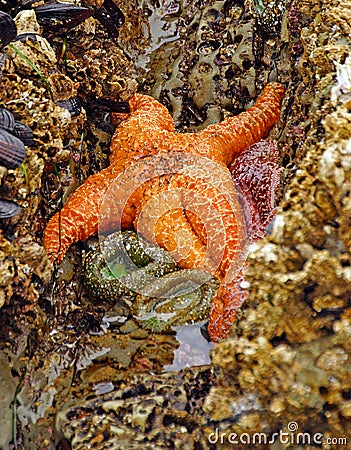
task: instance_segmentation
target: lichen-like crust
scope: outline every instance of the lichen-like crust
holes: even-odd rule
[[[270,130],[279,120],[284,88],[280,83],[268,83],[253,107],[240,114],[208,127],[197,133],[177,133],[172,118],[165,107],[149,96],[135,94],[130,103],[131,114],[121,116],[123,121],[116,131],[111,144],[110,166],[89,178],[73,194],[59,213],[50,220],[45,231],[44,245],[51,260],[61,261],[70,245],[80,240],[84,240],[98,232],[101,208],[108,190],[121,174],[126,174],[135,164],[150,164],[150,157],[161,155],[191,155],[199,164],[200,175],[189,175],[183,171],[172,172],[172,163],[168,171],[138,186],[126,201],[122,210],[116,211],[120,216],[117,222],[122,229],[137,227],[146,239],[159,245],[171,253],[181,268],[200,268],[210,272],[223,281],[212,304],[209,330],[212,340],[225,338],[235,315],[235,310],[242,301],[234,276],[241,277],[242,254],[246,237],[245,226],[233,185],[230,197],[215,185],[219,181],[225,186],[230,175],[228,167],[247,147],[267,136]],[[216,177],[221,179],[209,184],[204,176],[206,160],[210,171],[213,164],[220,169]],[[115,216],[103,217],[103,230],[117,226]],[[217,254],[222,257],[216,262]]]

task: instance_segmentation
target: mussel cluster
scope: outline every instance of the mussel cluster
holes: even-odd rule
[[[30,128],[21,122],[16,121],[12,113],[6,109],[0,108],[0,165],[10,169],[15,169],[23,162],[26,152],[25,145],[31,145],[33,141],[33,134]],[[17,32],[15,23],[11,16],[0,10],[0,50],[16,38]],[[0,219],[9,218],[17,214],[20,210],[20,206],[11,201],[0,198]],[[1,68],[5,60],[5,54],[0,54],[0,77],[1,75]]]
[[[25,145],[29,146],[33,144],[33,132],[29,127],[20,121],[16,121],[12,113],[6,109],[0,108],[0,165],[4,166],[10,169],[15,169],[23,162],[26,152]]]
[[[96,2],[98,7],[89,4],[89,1],[83,2],[81,6],[73,3],[54,1],[48,1],[41,5],[33,7],[39,24],[45,29],[59,34],[63,34],[80,24],[89,17],[95,17],[104,27],[110,37],[118,37],[118,29],[124,22],[124,16],[121,10],[116,6],[112,0],[106,0],[102,2]],[[31,8],[35,1],[33,0],[2,0],[0,3],[0,9],[3,17],[0,29],[0,41],[2,46],[5,45],[2,41],[9,43],[16,35],[13,36],[14,31],[11,23],[9,14],[13,12],[16,14],[21,10]],[[9,33],[10,38],[6,37]]]
[[[14,21],[10,15],[2,11],[0,11],[0,49],[1,49],[9,43],[16,38],[17,33],[16,26]]]
[[[23,162],[26,152],[25,145],[31,145],[33,142],[33,134],[30,128],[22,122],[16,121],[12,113],[6,109],[0,108],[0,165],[10,169],[15,169]],[[0,11],[0,49],[7,45],[16,38],[17,32],[15,23],[11,16],[4,12]],[[20,207],[15,203],[8,200],[0,199],[0,219],[9,218],[15,215],[20,211]],[[0,71],[5,59],[5,55],[0,55]]]
[[[14,43],[31,41],[35,47],[41,50],[43,39],[36,28],[19,29],[17,18],[26,10],[34,11],[37,23],[42,26],[43,30],[49,34],[62,35],[84,22],[88,17],[94,17],[102,24],[109,37],[118,37],[118,29],[124,22],[123,12],[110,0],[100,1],[83,0],[79,4],[56,1],[48,1],[36,7],[37,3],[32,0],[0,0],[0,78],[6,59],[6,51],[5,47]],[[26,152],[25,145],[30,146],[33,142],[33,134],[31,129],[23,123],[15,120],[11,112],[4,108],[0,110],[0,165],[12,170],[20,165],[24,160]],[[68,110],[71,117],[81,114],[81,100],[76,96],[53,99],[57,105]],[[19,212],[20,207],[9,200],[0,199],[0,219],[12,217]],[[107,109],[119,110],[121,106],[118,101],[116,106],[106,105]],[[99,99],[92,99],[99,104]],[[84,105],[86,98],[82,98]]]
[[[29,127],[20,121],[16,121],[12,113],[6,109],[0,108],[0,165],[10,169],[16,169],[24,160],[26,153],[25,145],[29,146],[33,144],[33,132]],[[0,219],[9,218],[14,216],[20,211],[20,207],[15,203],[8,200],[0,199]]]

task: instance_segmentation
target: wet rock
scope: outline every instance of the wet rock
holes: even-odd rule
[[[135,56],[139,73],[146,73],[144,88],[163,103],[171,110],[177,127],[181,130],[198,130],[212,123],[217,123],[230,113],[238,113],[245,109],[256,96],[261,84],[267,82],[267,73],[281,62],[277,54],[277,37],[285,10],[282,2],[263,2],[262,6],[266,21],[272,25],[269,39],[258,32],[264,27],[256,26],[253,2],[230,2],[213,0],[201,3],[194,1],[179,4],[176,14],[173,9],[174,3],[170,2],[157,6],[152,2],[144,2],[148,14],[143,16],[145,22],[135,20],[136,11],[129,12],[126,4],[126,25],[129,19],[135,28],[124,45]],[[136,46],[150,35],[151,39],[140,57]],[[253,43],[259,38],[262,52],[256,55]],[[150,62],[145,65],[145,55]],[[284,79],[284,74],[279,74]]]
[[[143,340],[148,337],[148,332],[145,330],[139,329],[137,329],[131,333],[130,336],[133,339],[139,340]]]
[[[2,394],[0,402],[1,408],[0,418],[2,425],[2,432],[0,436],[0,448],[7,448],[8,444],[11,440],[12,436],[12,416],[11,405],[13,401],[16,385],[15,381],[11,374],[10,365],[6,354],[1,353],[0,364],[1,369],[0,372],[0,387]]]
[[[194,448],[189,444],[197,442],[201,444],[202,440],[193,429],[202,415],[202,400],[208,391],[213,375],[209,367],[182,370],[178,375],[168,374],[159,375],[151,378],[147,375],[140,375],[129,380],[127,386],[123,381],[113,392],[95,397],[62,410],[58,415],[56,421],[56,427],[71,444],[76,449],[82,449],[94,442],[97,448],[124,448],[136,445],[141,445],[146,448],[169,448],[174,445],[186,448]],[[192,400],[191,392],[195,388],[199,396],[197,401]],[[165,428],[172,428],[172,435],[165,438]],[[95,414],[98,409],[100,414]]]
[[[132,333],[137,330],[138,330],[138,326],[134,320],[129,320],[119,328],[120,332],[125,333],[125,334]]]
[[[303,80],[313,87],[306,137],[301,150],[305,156],[299,164],[294,178],[286,190],[280,209],[273,224],[271,236],[253,246],[248,258],[249,263],[246,275],[250,285],[250,296],[232,329],[231,339],[218,345],[213,353],[213,364],[219,368],[219,385],[212,389],[205,403],[205,410],[213,420],[230,420],[224,432],[253,433],[260,428],[271,434],[292,420],[298,422],[299,431],[313,433],[321,432],[334,436],[350,436],[349,408],[347,394],[350,388],[350,348],[348,336],[350,332],[350,313],[349,294],[351,289],[350,266],[350,242],[349,187],[345,181],[351,177],[349,161],[351,118],[342,97],[349,94],[335,88],[335,80],[332,75],[341,62],[334,63],[334,58],[342,60],[351,47],[344,44],[348,30],[338,1],[314,3],[314,12],[308,0],[300,6],[301,14],[306,14],[309,5],[310,24],[302,30],[304,52],[299,65]],[[245,405],[244,398],[253,397],[256,406]],[[241,412],[236,415],[232,405],[240,402]],[[219,409],[215,407],[222,398],[228,398]],[[254,408],[256,421],[249,422]],[[351,2],[343,6],[351,13]],[[238,389],[229,388],[235,383]],[[310,41],[312,35],[317,41]]]

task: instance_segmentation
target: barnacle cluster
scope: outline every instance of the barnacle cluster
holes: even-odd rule
[[[44,168],[46,155],[63,149],[63,142],[68,133],[72,121],[69,112],[56,104],[51,97],[48,89],[29,64],[12,49],[7,47],[6,52],[7,56],[3,66],[0,88],[1,105],[15,114],[16,120],[20,120],[32,129],[34,136],[34,143],[27,151],[27,155],[23,167],[1,173],[1,197],[14,199],[22,208],[22,212],[7,224],[1,237],[1,253],[2,267],[0,304],[9,303],[13,296],[22,298],[30,302],[38,298],[38,292],[31,283],[31,275],[35,274],[41,282],[47,282],[50,276],[51,264],[48,263],[44,250],[36,240],[40,232],[40,225],[36,219],[39,203],[38,193]],[[55,56],[48,42],[38,34],[39,28],[33,11],[22,11],[15,20],[19,34],[29,33],[25,40],[17,42],[13,47],[19,46],[20,51],[40,70],[44,73],[54,68]],[[47,58],[48,51],[51,51],[51,57]],[[34,39],[29,37],[35,32]]]
[[[220,379],[217,387],[212,390],[206,401],[205,410],[213,420],[230,420],[225,432],[254,432],[268,424],[267,433],[272,433],[291,421],[298,422],[299,431],[320,432],[327,436],[349,436],[351,428],[350,377],[350,341],[351,326],[350,293],[351,288],[350,251],[351,236],[350,217],[350,180],[351,122],[349,92],[341,86],[340,73],[346,74],[351,48],[346,38],[351,32],[350,24],[345,18],[351,15],[351,3],[334,1],[310,2],[306,0],[298,5],[302,14],[308,15],[310,24],[302,29],[303,54],[299,64],[302,77],[310,94],[310,109],[307,120],[310,125],[302,124],[306,131],[306,139],[301,150],[305,154],[283,199],[280,212],[276,216],[271,235],[265,240],[254,245],[247,271],[251,294],[232,332],[232,339],[219,345],[215,350],[213,362],[220,370]],[[218,399],[231,398],[219,408]],[[235,379],[235,393],[232,387]]]
[[[110,328],[118,328],[118,340],[113,332],[95,337],[98,343],[111,350],[103,361],[97,357],[94,365],[79,374],[79,383],[71,391],[59,378],[47,377],[55,386],[40,386],[40,377],[35,375],[39,362],[33,362],[22,396],[21,420],[27,424],[24,438],[35,448],[50,448],[55,439],[51,434],[53,408],[48,407],[44,418],[33,424],[29,418],[39,418],[45,397],[52,401],[54,393],[57,410],[56,436],[64,436],[77,449],[93,444],[100,449],[130,444],[131,435],[146,448],[167,445],[212,448],[208,438],[218,425],[222,431],[252,434],[262,429],[270,436],[291,421],[297,421],[300,432],[322,433],[326,436],[350,436],[350,353],[351,315],[349,301],[351,286],[350,261],[350,132],[351,122],[347,75],[351,50],[349,46],[351,6],[350,1],[331,0],[279,2],[241,2],[209,0],[205,2],[141,2],[131,11],[126,10],[126,27],[119,36],[127,38],[121,44],[141,65],[150,58],[150,69],[143,87],[172,109],[179,128],[200,127],[221,117],[223,108],[236,113],[247,106],[265,80],[274,75],[288,84],[286,106],[282,116],[286,124],[279,142],[287,175],[281,210],[271,227],[271,234],[265,241],[253,244],[246,273],[251,292],[232,330],[231,339],[216,346],[213,356],[217,382],[208,368],[190,369],[178,374],[153,375],[129,373],[126,369],[154,371],[167,360],[177,344],[167,336],[150,336],[133,321],[120,316],[120,306],[114,306]],[[29,175],[29,188],[21,169],[1,172],[3,188],[25,206],[23,223],[10,224],[6,231],[16,238],[11,242],[1,238],[0,251],[4,256],[0,271],[2,301],[9,301],[15,292],[30,301],[37,298],[36,284],[31,283],[28,272],[45,281],[49,273],[42,246],[21,235],[26,218],[35,235],[41,236],[40,221],[32,219],[38,210],[37,192],[44,163],[41,152],[55,154],[65,132],[72,136],[72,126],[58,119],[58,111],[68,117],[49,97],[44,84],[33,74],[24,78],[18,73],[10,55],[3,73],[1,93],[5,106],[33,128],[40,147],[29,151],[26,165]],[[67,261],[58,283],[58,296],[64,319],[70,302],[75,306],[68,316],[66,333],[56,332],[57,346],[72,333],[64,350],[75,349],[74,341],[88,319],[78,306],[77,281],[74,265]],[[89,71],[73,43],[68,46],[67,59],[74,75],[65,98],[74,95],[78,75],[85,90],[106,93],[111,76],[92,84]],[[90,150],[80,159],[89,174],[99,157]],[[101,141],[108,142],[108,132],[94,126],[98,154],[103,153]],[[82,389],[83,381],[98,383],[97,389],[114,391],[92,398],[91,389]],[[81,27],[88,31],[78,39],[88,42],[97,23],[91,17]],[[147,45],[155,23],[163,25],[160,40],[154,39],[151,46]],[[73,354],[69,356],[63,377],[71,384]],[[93,45],[87,43],[89,64],[97,64]],[[65,79],[58,74],[56,86],[65,85]],[[92,322],[100,327],[102,312]],[[267,34],[259,30],[258,24],[267,26]],[[39,403],[32,408],[32,392]],[[58,366],[53,355],[52,371]],[[119,63],[114,61],[109,63],[115,69]],[[27,107],[27,97],[32,103],[32,109]],[[13,399],[7,398],[6,410]],[[107,59],[113,58],[107,48]],[[32,390],[31,379],[37,383]]]
[[[84,48],[84,53],[81,58],[67,60],[67,70],[72,78],[79,83],[81,92],[105,98],[115,102],[118,98],[125,101],[130,99],[137,87],[137,83],[133,74],[132,64],[126,57],[121,49],[112,45],[107,41],[102,44],[96,42],[90,38],[85,42],[79,42],[80,48],[80,53]],[[77,56],[79,52],[72,48]]]

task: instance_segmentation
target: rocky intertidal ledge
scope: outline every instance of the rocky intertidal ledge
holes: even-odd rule
[[[335,438],[328,448],[332,449],[349,448],[351,432],[351,349],[350,345],[351,323],[350,294],[351,290],[350,249],[351,238],[350,207],[351,152],[350,75],[349,67],[351,22],[351,2],[320,0],[299,2],[299,12],[309,19],[301,34],[304,52],[299,62],[299,71],[303,79],[299,85],[304,93],[296,102],[306,104],[309,110],[306,120],[300,124],[307,134],[300,151],[304,156],[285,195],[273,226],[271,235],[253,246],[246,275],[250,285],[250,294],[231,332],[231,339],[215,348],[213,363],[219,370],[218,386],[211,391],[205,405],[205,411],[215,421],[222,421],[226,424],[220,431],[250,434],[264,429],[267,434],[286,430],[290,421],[298,422],[298,432],[310,434],[311,438],[320,432],[326,438]]]

